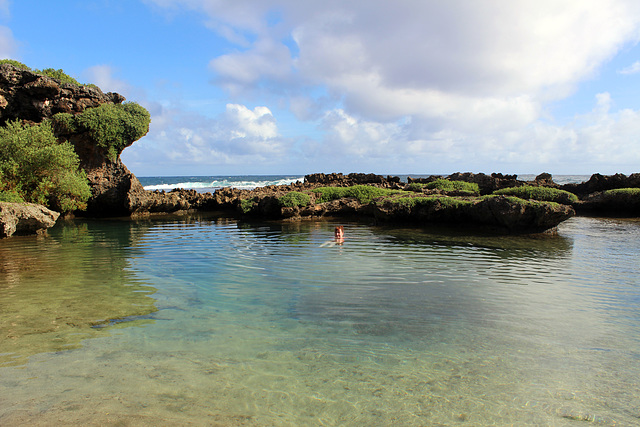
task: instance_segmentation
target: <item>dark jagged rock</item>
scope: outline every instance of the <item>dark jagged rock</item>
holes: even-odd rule
[[[460,200],[452,203],[450,197],[435,198],[431,200],[427,204],[403,205],[390,200],[373,206],[375,218],[387,222],[396,222],[400,221],[421,224],[445,223],[457,226],[490,228],[511,233],[530,233],[541,232],[553,229],[561,222],[575,215],[572,207],[564,205],[530,201],[518,201],[508,197],[497,196],[483,199]]]
[[[329,174],[319,173],[306,175],[304,179],[305,183],[318,185],[335,186],[341,186],[341,187],[365,184],[376,185],[387,188],[390,188],[400,183],[400,178],[396,176],[390,176],[384,177],[380,175],[359,173],[351,173],[347,175],[343,175],[342,173],[333,173]]]
[[[616,217],[640,217],[640,191],[616,191],[617,189],[609,190],[590,194],[582,201],[575,205],[576,210],[580,213],[594,215],[600,215]]]
[[[58,212],[52,211],[41,205],[29,203],[12,203],[0,202],[0,238],[9,237],[13,235],[20,235],[41,234],[47,229],[53,226],[60,214]]]
[[[416,182],[417,183],[429,183],[439,179],[448,179],[452,181],[461,181],[479,184],[480,193],[484,195],[493,193],[494,191],[505,188],[521,186],[526,184],[525,182],[517,180],[517,175],[504,175],[499,173],[495,173],[488,175],[482,173],[476,174],[469,172],[462,173],[458,172],[445,177],[441,175],[435,175],[425,178],[418,178],[414,179],[410,177],[408,179],[408,183]]]
[[[566,184],[560,187],[562,189],[575,194],[582,199],[588,198],[588,195],[608,190],[623,188],[640,188],[640,173],[635,173],[628,176],[619,173],[617,174],[608,176],[599,174],[593,174],[588,181],[578,184]]]
[[[554,182],[553,179],[552,175],[548,173],[542,173],[535,177],[535,178],[532,184],[539,186],[541,186],[557,188],[560,186]]]

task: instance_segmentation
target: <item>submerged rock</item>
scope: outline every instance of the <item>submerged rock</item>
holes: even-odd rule
[[[14,203],[0,202],[0,238],[9,237],[13,235],[27,235],[43,233],[47,229],[53,226],[60,214],[58,212],[52,211],[41,205],[29,203]]]

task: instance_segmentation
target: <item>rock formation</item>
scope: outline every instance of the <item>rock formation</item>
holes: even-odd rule
[[[105,94],[98,87],[65,83],[49,77],[16,67],[10,64],[0,64],[0,125],[4,125],[7,121],[18,120],[34,123],[40,123],[58,113],[79,114],[89,108],[94,108],[104,104],[120,104],[126,99],[121,95],[110,92]],[[57,134],[60,138],[69,140],[73,145],[80,158],[80,166],[87,172],[92,190],[92,197],[89,201],[86,214],[94,216],[112,216],[127,215],[149,204],[148,196],[137,179],[122,163],[118,155],[116,159],[109,158],[106,148],[101,147],[88,134]]]
[[[50,210],[43,206],[30,203],[12,203],[0,202],[0,238],[9,237],[13,235],[19,235],[38,234],[42,233],[48,228],[52,227],[55,223],[60,214]]]

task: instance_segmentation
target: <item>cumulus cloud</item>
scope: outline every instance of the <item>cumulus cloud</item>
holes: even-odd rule
[[[295,78],[310,85],[321,84],[343,95],[350,112],[382,120],[394,120],[403,115],[445,116],[456,121],[456,113],[471,100],[477,112],[486,115],[493,110],[498,121],[503,119],[502,104],[508,111],[516,103],[515,114],[522,117],[522,110],[533,111],[538,110],[538,103],[567,95],[577,83],[589,77],[625,43],[638,40],[639,4],[627,0],[558,2],[554,0],[534,0],[469,2],[460,0],[444,2],[391,2],[376,0],[370,2],[330,0],[312,3],[289,0],[273,0],[268,2],[236,1],[231,4],[212,0],[157,0],[160,5],[185,6],[206,12],[211,26],[223,34],[229,26],[237,33],[252,34],[256,41],[242,41],[243,50],[211,59],[211,68],[230,88],[256,89],[265,79],[277,87],[282,80]],[[294,39],[299,52],[295,58],[283,41],[288,35]],[[275,25],[269,25],[268,12],[278,10],[281,20]],[[468,118],[471,111],[463,111],[461,115]]]
[[[186,170],[193,165],[200,170],[207,167],[215,168],[224,166],[249,164],[255,166],[259,164],[269,165],[282,160],[291,143],[280,135],[275,119],[268,108],[260,106],[250,109],[244,105],[228,104],[225,112],[215,118],[209,118],[197,113],[190,112],[169,106],[155,105],[153,118],[148,136],[124,151],[123,157],[134,166],[138,163],[148,163],[151,158],[160,163],[158,167],[168,167]]]
[[[640,3],[633,0],[587,0],[559,2],[555,0],[417,1],[390,2],[382,0],[326,0],[318,3],[283,0],[222,2],[215,0],[145,0],[158,6],[177,10],[184,7],[204,13],[207,25],[237,47],[235,51],[212,55],[210,64],[215,83],[226,88],[233,97],[255,96],[280,102],[282,97],[300,120],[318,120],[325,137],[305,144],[306,157],[327,156],[340,147],[353,158],[396,158],[429,159],[435,164],[463,162],[471,167],[484,161],[486,165],[572,162],[575,158],[586,163],[605,157],[608,143],[627,150],[633,128],[628,119],[637,113],[627,110],[614,113],[598,104],[598,125],[586,123],[581,116],[564,126],[544,121],[547,104],[570,96],[582,82],[597,76],[601,67],[623,48],[640,41]],[[624,74],[640,71],[638,63],[619,71]],[[309,96],[320,87],[326,96]]]

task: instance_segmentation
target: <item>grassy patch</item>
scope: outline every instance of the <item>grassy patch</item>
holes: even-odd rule
[[[619,189],[614,189],[605,191],[604,194],[605,197],[632,196],[631,197],[637,196],[640,197],[640,188],[617,188]]]
[[[438,179],[434,181],[424,185],[425,188],[430,189],[435,189],[445,191],[453,191],[466,192],[470,194],[479,194],[480,189],[477,183],[473,183],[462,181],[453,181],[446,179]]]
[[[402,197],[385,199],[386,202],[396,203],[409,208],[422,207],[433,207],[437,206],[447,208],[459,208],[459,207],[471,205],[474,202],[452,197],[442,196],[444,197]]]
[[[291,191],[283,196],[279,197],[278,200],[281,206],[286,207],[302,207],[306,206],[310,204],[311,200],[310,195],[296,191]]]
[[[311,190],[317,197],[317,202],[321,203],[343,198],[355,198],[361,203],[369,203],[374,200],[381,197],[385,197],[403,192],[400,190],[393,190],[364,185],[354,185],[356,186],[344,187],[321,187]]]
[[[479,199],[486,200],[499,197],[503,197],[511,203],[523,206],[530,206],[537,207],[541,206],[546,205],[553,207],[559,207],[561,203],[549,201],[542,201],[530,199],[525,199],[516,196],[512,196],[498,195],[494,191],[494,194],[483,196]]]
[[[569,204],[578,201],[578,197],[574,194],[567,191],[548,187],[526,186],[522,186],[520,187],[512,187],[498,190],[493,193],[495,195],[499,195],[514,196],[523,199],[552,202],[564,204]]]
[[[422,192],[422,191],[426,184],[414,182],[413,182],[409,184],[405,187],[406,192],[407,191],[418,192]]]

